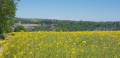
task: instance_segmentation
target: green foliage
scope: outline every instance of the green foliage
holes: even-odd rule
[[[76,21],[62,20],[57,20],[43,19],[28,19],[20,18],[16,18],[15,23],[19,22],[20,20],[21,22],[21,23],[25,24],[23,23],[27,24],[25,23],[30,24],[42,24],[43,25],[44,24],[49,25],[53,24],[54,26],[55,27],[51,29],[56,29],[56,31],[60,31],[60,30],[65,28],[67,31],[116,31],[120,30],[120,22],[100,22],[86,21]],[[49,30],[44,29],[44,27],[42,28],[47,31]]]
[[[4,39],[3,40],[5,39],[5,34],[0,34],[0,39]]]
[[[26,31],[25,27],[21,26],[17,26],[14,31],[15,32],[20,32],[21,30]]]
[[[31,31],[50,31],[50,27],[48,26],[38,26],[40,27],[36,27]]]
[[[7,26],[6,33],[8,33],[12,32],[12,28],[8,27]]]
[[[9,26],[9,24],[10,20],[14,19],[16,11],[16,6],[18,1],[21,1],[19,0],[0,0],[0,34],[8,32],[9,28],[8,30]]]
[[[15,23],[19,23],[17,22],[21,21],[21,23],[26,24],[53,24],[54,22],[54,24],[58,21],[56,20],[44,19],[33,19],[21,18],[15,18]]]
[[[9,26],[10,24],[10,26],[14,25],[15,21],[15,19],[11,19],[10,22]]]
[[[62,28],[58,27],[58,29],[57,27],[55,31],[68,31],[68,29],[66,28]]]
[[[57,26],[56,24],[56,27],[65,28],[69,30],[67,31],[92,31],[96,30],[101,31],[109,31],[107,30],[111,31],[109,30],[114,31],[120,30],[120,22],[98,22],[84,21],[62,21],[64,22],[59,22]]]

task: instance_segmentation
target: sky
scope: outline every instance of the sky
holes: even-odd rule
[[[18,4],[17,8],[16,17],[23,18],[35,18],[50,19],[66,20],[67,20],[84,21],[120,21],[120,0],[20,0],[22,1]]]

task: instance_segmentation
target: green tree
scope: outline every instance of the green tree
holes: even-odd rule
[[[9,24],[10,20],[14,19],[15,17],[16,9],[17,3],[21,0],[0,0],[0,35],[7,32],[9,30],[8,27],[9,29]]]
[[[21,30],[26,31],[25,27],[21,26],[17,26],[14,31],[15,32],[20,32]]]

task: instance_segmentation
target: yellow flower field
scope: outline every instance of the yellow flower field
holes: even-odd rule
[[[5,45],[3,53],[0,55],[5,58],[120,58],[120,31],[87,31],[69,32],[62,32],[48,31],[50,32],[44,31],[40,31],[38,32],[23,32],[11,33],[9,34],[14,34],[14,36],[5,41]]]

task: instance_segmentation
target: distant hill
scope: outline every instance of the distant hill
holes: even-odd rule
[[[53,25],[48,27],[43,27],[39,26],[35,27],[35,29],[31,31],[62,31],[60,30],[65,31],[116,31],[120,30],[120,21],[118,22],[119,21],[111,22],[112,21],[105,22],[101,22],[87,21],[76,21],[64,20],[50,19],[38,19],[24,18],[16,18],[14,23],[16,23],[20,22],[22,24],[34,24],[49,25]]]

